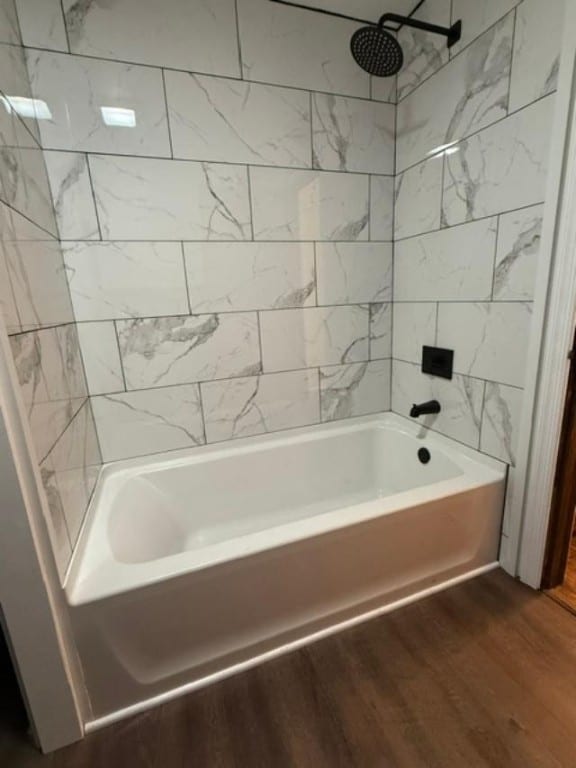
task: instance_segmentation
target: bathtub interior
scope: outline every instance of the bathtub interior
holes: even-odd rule
[[[331,430],[307,440],[279,440],[271,445],[248,444],[245,451],[223,450],[216,461],[214,455],[199,456],[197,461],[146,469],[118,477],[117,488],[111,501],[113,512],[109,518],[108,535],[114,559],[122,563],[141,563],[213,545],[221,542],[326,513],[339,508],[353,506],[461,475],[463,470],[438,449],[428,465],[418,465],[412,438],[405,433],[369,423],[356,430]]]

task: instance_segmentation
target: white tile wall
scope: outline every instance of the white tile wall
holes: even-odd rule
[[[358,363],[320,368],[321,415],[323,422],[380,412],[390,408],[390,376],[391,360],[383,360],[372,362]]]
[[[325,305],[375,303],[388,302],[392,297],[392,245],[388,243],[317,243],[316,248],[316,261],[318,285],[318,304]]]

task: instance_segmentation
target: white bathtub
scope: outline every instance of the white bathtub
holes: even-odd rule
[[[418,425],[393,414],[370,417],[105,466],[67,576],[65,587],[96,726],[140,710],[274,655],[493,567],[497,560],[506,473],[505,465],[434,433],[421,434]],[[430,450],[431,462],[422,465],[417,454],[423,445]]]

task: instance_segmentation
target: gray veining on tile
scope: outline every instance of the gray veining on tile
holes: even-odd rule
[[[44,155],[54,206],[59,235],[61,240],[94,240],[99,239],[99,230],[94,200],[90,180],[86,154],[69,152],[51,151],[45,151]]]
[[[482,422],[481,449],[515,467],[523,394],[522,390],[487,381]]]
[[[205,383],[201,385],[203,407],[205,416],[207,439],[208,443],[260,434],[317,423],[320,419],[319,408],[318,375],[316,370],[304,370]]]
[[[376,303],[392,300],[392,245],[387,243],[317,243],[316,248],[316,259],[318,286],[318,305],[324,305]]]
[[[505,214],[500,217],[494,276],[493,300],[511,301],[515,300],[528,301],[532,300],[540,250],[543,218],[543,205],[533,207]]]
[[[376,303],[370,305],[370,360],[386,359],[392,356],[392,303]]]
[[[390,406],[390,360],[380,360],[372,362],[321,368],[320,373],[321,403],[322,421],[330,421],[389,410]]]
[[[16,0],[18,14],[23,44],[29,47],[68,52],[68,47],[61,0]]]
[[[121,357],[128,389],[139,389],[256,374],[262,371],[258,341],[258,324],[256,313],[245,313],[200,315],[193,317],[175,317],[122,321],[117,321]]]

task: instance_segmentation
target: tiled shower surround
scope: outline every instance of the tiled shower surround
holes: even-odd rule
[[[74,342],[62,367],[79,373],[68,380],[65,400],[75,407],[52,418],[64,429],[73,412],[94,419],[104,462],[391,409],[406,415],[412,402],[438,396],[444,409],[433,427],[460,441],[513,463],[522,392],[558,65],[562,11],[561,0],[426,0],[418,14],[440,25],[462,18],[464,38],[449,54],[444,39],[406,29],[399,32],[407,61],[397,79],[371,80],[352,61],[348,43],[355,24],[258,0],[16,0],[30,83],[26,83],[13,0],[0,0],[1,55],[12,62],[13,78],[1,84],[6,95],[31,95],[50,110],[35,121],[11,117],[22,141],[17,162],[6,154],[2,163],[2,199],[37,225],[42,234],[11,259],[12,242],[4,248],[11,282],[2,295],[27,403],[36,403],[32,382],[47,380],[61,403],[60,387],[37,355],[42,325],[56,350],[62,333],[80,341],[88,399]],[[456,376],[451,382],[428,378],[418,370],[422,343],[454,348]],[[48,483],[53,518],[69,521],[59,560],[65,564],[86,507],[86,484],[62,512],[56,494]],[[26,283],[19,300],[18,271],[30,264]]]

